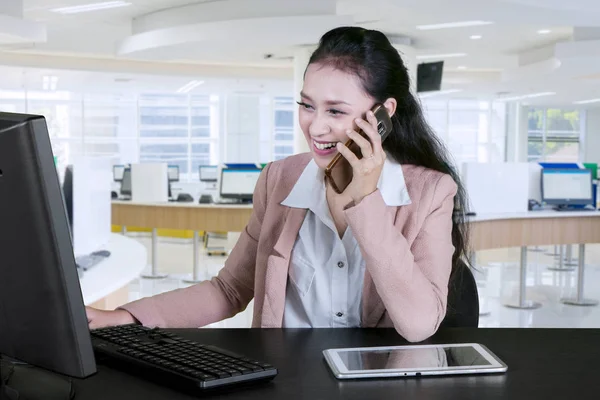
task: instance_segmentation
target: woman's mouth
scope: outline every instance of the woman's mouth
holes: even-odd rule
[[[313,139],[313,147],[315,151],[315,153],[319,155],[324,156],[330,155],[336,152],[337,150],[336,146],[337,142],[318,142]]]

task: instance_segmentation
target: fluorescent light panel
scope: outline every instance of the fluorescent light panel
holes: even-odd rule
[[[445,23],[424,25],[420,25],[415,28],[422,30],[433,30],[446,29],[467,27],[489,25],[494,23],[490,21],[473,20],[475,21],[464,21]]]
[[[107,2],[101,2],[75,6],[63,7],[49,10],[56,13],[65,14],[73,14],[103,10],[122,7],[129,6],[132,4],[124,1],[109,1]]]
[[[440,96],[448,94],[456,93],[464,91],[461,89],[449,89],[447,90],[446,90],[431,92],[420,94],[419,95],[420,99],[426,98]]]
[[[468,56],[467,55],[466,53],[448,53],[444,54],[430,54],[418,55],[415,57],[419,60],[436,59],[438,59],[455,58]]]
[[[574,104],[588,104],[600,102],[600,98],[596,98],[596,99],[583,100],[579,101],[575,101]]]
[[[498,101],[515,101],[519,100],[535,98],[549,96],[556,95],[556,93],[554,92],[540,92],[542,93],[537,93],[525,95],[498,99]]]
[[[192,80],[185,85],[180,88],[175,92],[180,93],[187,93],[189,92],[198,86],[204,83],[204,81],[194,80]]]

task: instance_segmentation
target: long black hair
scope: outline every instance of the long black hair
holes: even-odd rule
[[[452,260],[453,274],[460,265],[459,258],[469,263],[468,245],[469,229],[464,213],[468,210],[466,193],[460,178],[449,156],[449,152],[426,121],[420,105],[410,90],[410,80],[408,71],[399,53],[382,32],[357,27],[340,27],[327,32],[320,40],[319,45],[310,58],[309,65],[314,63],[332,66],[337,69],[357,75],[367,93],[378,102],[383,102],[390,97],[397,100],[397,108],[392,118],[393,130],[383,144],[384,150],[399,164],[411,164],[431,169],[450,175],[458,186],[453,215],[452,242],[455,249]]]

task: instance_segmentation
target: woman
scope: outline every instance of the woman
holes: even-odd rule
[[[250,221],[217,278],[199,284],[130,303],[115,311],[87,310],[91,328],[137,322],[148,326],[171,327],[199,327],[233,316],[255,299],[253,327],[393,327],[408,341],[421,341],[434,334],[445,315],[450,275],[458,258],[465,255],[466,237],[460,214],[453,216],[454,206],[464,210],[465,195],[443,147],[424,120],[419,105],[409,90],[409,78],[401,57],[381,32],[354,27],[341,27],[326,33],[309,61],[299,104],[299,123],[312,152],[271,163],[265,167],[255,189],[253,211]],[[354,179],[342,194],[335,193],[324,179],[323,170],[338,151],[350,162]],[[383,104],[393,120],[393,131],[382,144],[377,132],[377,124],[370,110],[376,103]],[[363,155],[360,159],[342,145],[349,137],[359,143]],[[369,141],[355,131],[357,126],[368,135]]]

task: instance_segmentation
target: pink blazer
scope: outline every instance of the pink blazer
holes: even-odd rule
[[[366,262],[366,268],[362,297],[362,327],[393,327],[408,341],[421,341],[434,334],[446,313],[448,285],[454,248],[451,239],[453,205],[457,187],[451,176],[417,166],[403,165],[406,185],[413,204],[397,207],[387,207],[378,190],[366,197],[357,205],[351,204],[344,212]],[[231,317],[245,309],[254,297],[253,327],[273,328],[282,327],[289,264],[293,247],[307,210],[287,207],[280,204],[288,195],[311,158],[311,154],[305,153],[272,163],[265,167],[256,186],[252,215],[248,224],[217,277],[190,287],[169,292],[129,303],[122,307],[127,310],[144,325],[163,327],[199,327]]]

